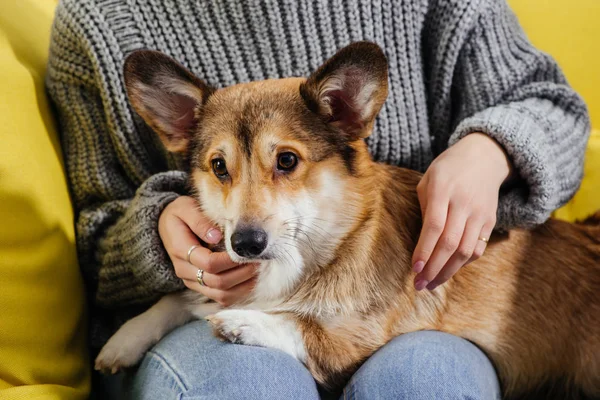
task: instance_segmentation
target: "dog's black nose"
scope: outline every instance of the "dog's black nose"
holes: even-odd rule
[[[268,235],[263,229],[244,228],[235,231],[231,237],[231,244],[233,249],[239,256],[249,258],[257,256],[263,252],[267,246],[268,240]]]

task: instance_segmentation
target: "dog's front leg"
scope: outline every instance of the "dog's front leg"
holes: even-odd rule
[[[375,347],[366,345],[367,340],[360,341],[361,334],[353,335],[348,335],[327,329],[317,322],[309,318],[303,318],[291,313],[269,313],[252,310],[239,310],[235,309],[222,311],[207,318],[213,326],[215,334],[219,337],[234,343],[272,348],[286,352],[305,364],[315,379],[324,386],[330,389],[336,389],[352,374],[365,359],[373,353]]]
[[[147,351],[163,337],[172,330],[195,318],[201,318],[218,310],[219,306],[215,303],[209,303],[207,298],[189,290],[163,296],[160,300],[145,312],[126,322],[109,340],[101,350],[95,361],[95,369],[107,373],[116,373],[124,368],[133,366],[139,362]]]
[[[224,339],[233,343],[257,346],[277,349],[286,352],[303,363],[307,359],[302,336],[295,318],[291,314],[283,313],[269,313],[253,310],[232,309],[222,311],[206,318],[213,326],[214,332],[217,337]]]

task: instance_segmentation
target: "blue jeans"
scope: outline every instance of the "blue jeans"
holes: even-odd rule
[[[255,399],[259,400],[282,399],[295,399],[308,400],[320,398],[317,386],[307,369],[299,362],[285,353],[270,349],[225,343],[215,338],[208,324],[203,321],[195,321],[177,329],[162,340],[147,354],[139,368],[125,386],[126,398],[155,400],[179,399],[194,400],[207,399]],[[342,399],[453,399],[500,399],[499,383],[492,364],[478,348],[469,342],[448,334],[431,331],[422,331],[399,336],[375,353],[354,375],[343,390]]]

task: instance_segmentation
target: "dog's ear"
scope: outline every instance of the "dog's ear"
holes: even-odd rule
[[[371,132],[375,118],[379,112],[387,96],[388,88],[388,72],[387,59],[379,46],[370,42],[356,42],[341,49],[318,69],[301,85],[300,90],[302,97],[310,110],[317,113],[329,123],[341,129],[351,140],[355,140],[367,137]]]
[[[142,117],[147,124],[157,132],[166,148],[172,152],[185,152],[197,127],[199,110],[214,90],[169,56],[156,51],[146,50],[139,50],[128,56],[125,62],[124,69],[125,86],[131,103],[136,112]]]

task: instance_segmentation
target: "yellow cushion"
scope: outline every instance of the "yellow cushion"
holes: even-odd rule
[[[570,83],[584,98],[589,108],[593,126],[596,130],[592,132],[586,155],[585,176],[580,189],[571,202],[554,213],[556,217],[571,221],[584,218],[588,215],[600,209],[600,74],[597,69],[600,64],[600,48],[598,44],[600,13],[600,0],[578,0],[574,1],[554,0],[509,0],[509,3],[517,15],[529,38],[536,46],[552,55],[562,67]]]
[[[591,134],[590,141],[587,150],[584,168],[584,177],[581,187],[572,200],[563,207],[554,213],[555,217],[569,221],[582,220],[588,216],[600,210],[600,130],[594,130]]]
[[[74,240],[73,216],[66,183],[57,133],[44,92],[43,80],[52,18],[56,0],[2,0],[0,15],[0,296],[0,398],[4,400],[15,399],[85,399],[89,396],[90,376],[86,351],[84,290],[77,262]]]

